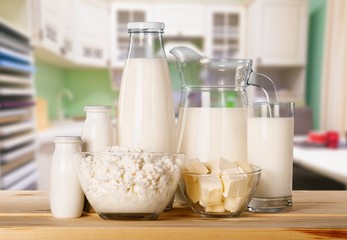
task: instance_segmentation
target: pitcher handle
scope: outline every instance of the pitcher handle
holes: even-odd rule
[[[265,95],[268,102],[278,102],[278,96],[276,87],[272,79],[265,75],[260,73],[254,72],[252,72],[252,75],[248,83],[249,86],[253,86],[258,88],[262,90]],[[266,85],[261,83],[264,82],[262,83],[269,82],[272,88],[273,89],[267,89],[271,91],[265,91],[267,90],[263,87],[261,87]],[[255,78],[252,76],[254,75],[259,76],[263,78]],[[251,82],[253,79],[254,82],[254,83]],[[262,81],[265,79],[267,81]]]

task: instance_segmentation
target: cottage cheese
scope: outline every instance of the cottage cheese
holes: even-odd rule
[[[141,149],[129,149],[125,147],[109,147],[106,152],[88,156],[78,161],[80,172],[80,178],[83,189],[89,201],[95,210],[100,213],[157,213],[162,211],[166,206],[170,200],[177,186],[181,171],[179,161],[174,155],[163,155],[147,153]]]

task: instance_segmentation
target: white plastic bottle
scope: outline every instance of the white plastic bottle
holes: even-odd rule
[[[81,138],[73,136],[60,136],[54,138],[55,148],[53,155],[51,167],[50,192],[50,201],[51,211],[54,217],[59,218],[76,218],[81,216],[84,202],[84,194],[79,182],[78,177],[73,158],[73,153],[81,151]]]
[[[111,116],[111,106],[97,105],[93,106],[92,105],[88,106],[85,106],[84,110],[86,113],[86,118],[82,132],[81,138],[83,142],[82,146],[82,150],[85,151],[90,152],[105,151],[107,147],[115,145],[115,137],[114,128],[112,127]]]

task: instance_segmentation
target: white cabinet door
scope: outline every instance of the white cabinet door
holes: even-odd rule
[[[60,46],[59,39],[61,38],[59,28],[59,8],[60,6],[59,1],[53,0],[36,0],[36,6],[38,13],[38,29],[36,29],[38,32],[38,39],[40,46],[41,46],[57,54],[60,54]]]
[[[96,0],[77,0],[76,11],[75,10],[76,18],[76,62],[79,64],[96,66],[103,67],[107,66],[108,54],[108,49],[109,41],[108,33],[109,27],[108,8],[108,4],[102,1]]]
[[[111,39],[110,43],[112,58],[111,56],[112,66],[115,67],[123,67],[124,60],[127,56],[128,46],[128,42],[129,38],[127,30],[127,22],[154,21],[153,14],[153,6],[150,4],[126,3],[115,2],[111,4],[111,11],[110,15],[111,20],[110,31],[111,34],[110,39]]]
[[[76,21],[75,17],[76,17],[75,13],[76,9],[76,1],[72,0],[60,0],[56,2],[60,3],[59,4],[59,34],[60,38],[59,39],[60,51],[63,56],[70,61],[74,61],[76,48],[75,44],[76,30]]]
[[[246,11],[244,6],[238,5],[229,4],[227,5],[208,5],[207,10],[207,28],[205,37],[206,41],[205,50],[208,56],[208,57],[219,58],[244,58],[245,56],[246,39],[245,36],[245,13]]]
[[[169,4],[157,3],[154,7],[155,20],[166,24],[165,36],[169,37],[171,36],[196,37],[203,37],[205,32],[205,23],[204,19],[205,11],[205,6],[202,4]]]
[[[257,0],[254,5],[253,13],[255,14],[252,27],[254,30],[253,36],[251,44],[255,44],[255,54],[258,64],[263,65],[304,65],[306,61],[307,28],[308,20],[308,4],[307,0]]]

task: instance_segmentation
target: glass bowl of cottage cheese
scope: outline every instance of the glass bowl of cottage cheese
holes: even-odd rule
[[[129,149],[125,147],[109,147],[106,151],[93,153],[85,152],[75,153],[74,158],[76,167],[81,186],[89,202],[98,215],[103,219],[122,220],[152,220],[157,218],[163,211],[174,195],[181,175],[181,168],[183,161],[183,154],[157,153],[152,153],[146,152],[141,149]]]
[[[186,161],[183,168],[182,177],[179,185],[182,193],[185,196],[186,200],[193,211],[203,217],[215,217],[219,218],[232,217],[236,217],[246,210],[247,206],[256,190],[261,172],[260,168],[246,162],[233,162],[223,159],[212,162],[202,162],[197,159],[191,159]]]

